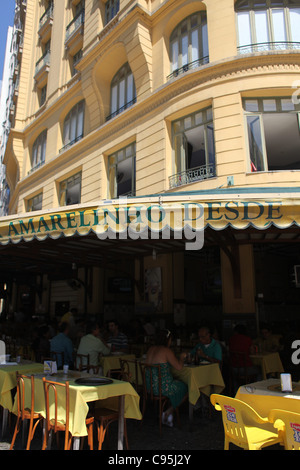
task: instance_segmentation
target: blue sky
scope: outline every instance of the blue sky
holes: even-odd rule
[[[2,80],[3,71],[3,67],[5,55],[6,41],[8,27],[13,25],[14,16],[15,0],[0,0],[1,11],[0,16],[0,80]]]

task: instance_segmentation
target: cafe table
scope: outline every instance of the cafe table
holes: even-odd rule
[[[28,360],[24,360],[18,363],[14,362],[9,362],[5,364],[0,364],[0,404],[3,408],[2,427],[2,438],[6,431],[7,424],[8,412],[11,412],[13,408],[13,395],[12,390],[17,386],[16,372],[23,374],[30,374],[44,371],[44,365],[39,363],[35,363]]]
[[[102,356],[100,360],[100,365],[102,368],[104,377],[105,375],[106,377],[110,370],[113,370],[120,369],[120,359],[136,360],[135,359],[136,355],[132,354],[128,354],[120,352],[116,352],[106,356]]]
[[[271,409],[282,409],[293,412],[300,413],[300,383],[293,382],[293,392],[281,392],[281,383],[280,379],[269,379],[260,381],[241,386],[238,390],[235,397],[236,398],[248,404],[263,417],[267,417]]]
[[[267,379],[267,374],[274,373],[279,374],[285,372],[278,352],[271,353],[267,352],[263,352],[254,355],[250,355],[251,360],[253,364],[261,368],[262,374],[262,379]]]
[[[123,449],[124,418],[141,420],[142,416],[140,411],[139,404],[140,397],[129,382],[112,379],[111,383],[103,385],[91,385],[77,384],[76,381],[79,377],[99,377],[76,371],[69,371],[67,375],[60,371],[54,375],[47,376],[49,380],[62,383],[69,381],[70,397],[69,429],[73,437],[73,449],[79,449],[80,437],[87,436],[86,419],[89,410],[88,403],[93,401],[97,407],[97,400],[100,407],[109,407],[110,409],[119,410],[118,437],[118,451]],[[44,373],[35,374],[35,412],[40,413],[45,419],[46,415],[43,381]],[[58,410],[58,420],[64,421],[65,417],[65,408],[63,407]],[[62,393],[60,402],[64,403],[65,399],[65,394],[64,390],[58,390],[58,401]],[[14,405],[14,413],[17,408],[17,404]],[[51,397],[50,399],[50,409],[51,407]]]
[[[179,371],[173,368],[171,369],[173,377],[187,384],[188,388],[189,411],[190,423],[193,419],[193,412],[194,406],[199,398],[201,393],[209,397],[213,393],[221,393],[225,386],[219,364],[204,361],[198,365],[186,365]]]

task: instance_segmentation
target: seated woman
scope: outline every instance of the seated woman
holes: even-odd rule
[[[170,348],[172,340],[171,332],[168,330],[163,330],[156,336],[156,344],[150,347],[148,351],[146,360],[147,364],[160,365],[161,367],[161,394],[169,398],[171,405],[162,415],[162,423],[173,427],[173,415],[174,409],[178,407],[187,397],[188,388],[187,385],[179,380],[174,379],[171,372],[171,366],[177,370],[181,370],[183,366],[186,353],[181,353],[179,360],[176,357],[174,353]],[[152,384],[154,394],[159,394],[158,375],[154,373],[152,375]],[[150,377],[146,375],[147,389],[150,390]],[[152,372],[157,372],[154,368]]]

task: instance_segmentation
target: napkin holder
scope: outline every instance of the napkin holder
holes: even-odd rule
[[[282,373],[281,375],[280,373],[281,383],[281,390],[283,393],[288,392],[292,392],[292,385],[291,374],[286,373]]]
[[[56,373],[57,373],[57,365],[56,361],[44,361],[44,373],[47,375],[52,375]]]

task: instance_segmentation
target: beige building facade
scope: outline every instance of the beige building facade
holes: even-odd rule
[[[265,280],[260,263],[279,242],[290,251],[294,260],[286,269],[289,277],[299,255],[294,251],[298,235],[297,217],[290,210],[288,222],[278,228],[279,205],[269,211],[271,223],[262,231],[251,224],[260,214],[243,213],[246,224],[232,228],[237,217],[236,209],[240,200],[274,202],[290,209],[292,200],[297,214],[300,160],[299,112],[300,30],[300,2],[295,0],[256,2],[252,0],[163,0],[52,0],[27,0],[22,45],[17,76],[18,90],[4,162],[11,194],[8,218],[28,217],[67,207],[74,208],[93,206],[125,196],[136,202],[157,195],[177,202],[184,196],[211,204],[208,219],[217,222],[221,216],[217,204],[230,204],[222,230],[210,224],[204,235],[204,248],[198,252],[187,252],[183,246],[159,249],[159,244],[151,246],[147,253],[124,258],[125,252],[120,251],[120,271],[128,271],[134,282],[130,299],[135,307],[127,308],[126,294],[107,289],[111,265],[91,264],[93,296],[78,288],[79,300],[72,300],[85,313],[111,312],[110,307],[117,296],[119,307],[125,311],[147,311],[144,284],[145,269],[160,268],[162,305],[160,313],[170,319],[175,314],[185,322],[212,315],[217,321],[228,316],[257,318],[257,299],[260,292],[272,300],[278,289],[278,279],[271,285]],[[35,302],[35,309],[54,315],[53,287],[45,273],[40,272],[45,289]],[[299,303],[299,293],[292,282],[286,289],[293,306]],[[10,308],[15,310],[18,297],[13,287]],[[57,302],[63,302],[70,297],[68,291],[57,296]],[[84,280],[84,260],[77,273]],[[268,268],[276,261],[267,261]],[[118,305],[112,311],[118,315]]]

